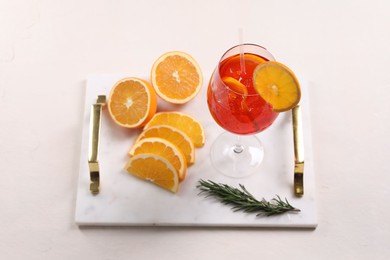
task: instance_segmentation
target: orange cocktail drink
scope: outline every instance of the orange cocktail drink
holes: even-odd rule
[[[269,60],[273,60],[273,57],[264,49],[263,57],[260,53],[237,53],[230,56],[230,51],[238,47],[234,47],[223,56],[210,81],[207,95],[208,104],[210,112],[214,119],[221,127],[230,132],[243,135],[258,133],[270,126],[279,114],[273,111],[272,106],[263,99],[256,91],[253,86],[253,72],[257,66]]]

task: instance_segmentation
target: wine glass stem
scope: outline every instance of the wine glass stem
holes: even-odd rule
[[[244,147],[241,143],[241,139],[240,135],[237,135],[237,141],[233,148],[234,153],[239,154],[243,152],[244,151]]]

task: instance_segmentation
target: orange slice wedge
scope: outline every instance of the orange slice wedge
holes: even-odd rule
[[[259,65],[267,62],[267,60],[257,55],[249,53],[244,53],[244,59],[255,63]],[[239,54],[232,57],[230,60],[231,63],[240,63],[241,57]]]
[[[129,152],[130,155],[145,154],[145,153],[150,154],[158,155],[168,160],[177,171],[178,172],[179,180],[184,180],[186,173],[187,166],[186,161],[184,155],[181,150],[171,143],[165,139],[152,137],[153,138],[146,138],[136,142]]]
[[[178,176],[176,169],[172,166],[170,162],[164,158],[160,156],[152,154],[140,154],[130,158],[130,159],[125,166],[125,170],[129,173],[137,177],[151,182],[159,186],[172,192],[178,192],[179,181]]]
[[[136,143],[141,140],[145,138],[155,137],[162,138],[170,142],[179,148],[183,153],[186,159],[187,165],[193,164],[195,161],[195,149],[193,143],[188,135],[178,129],[171,126],[165,125],[157,125],[146,129],[141,133],[136,141]]]
[[[249,53],[245,53],[244,55],[244,59],[248,59],[256,62],[260,64],[262,64],[268,61],[263,58],[257,55],[256,55]]]
[[[154,89],[147,81],[138,78],[130,77],[119,80],[111,89],[108,100],[108,108],[111,118],[119,125],[128,128],[134,128],[141,127],[149,121],[156,112],[157,106],[157,96]]]
[[[270,61],[257,66],[254,72],[253,79],[254,88],[265,101],[272,105],[274,111],[279,112],[288,111],[297,105],[300,101],[301,93],[299,82],[293,72],[288,67],[278,62]]]
[[[186,53],[177,51],[173,51],[164,54],[154,62],[151,72],[151,82],[157,93],[162,99],[168,102],[176,104],[183,104],[193,99],[197,95],[201,88],[203,83],[203,76],[200,67],[193,57]]]
[[[232,77],[223,77],[222,80],[229,88],[235,92],[239,93],[240,94],[247,95],[248,93],[246,86],[236,79]]]
[[[156,113],[150,121],[145,125],[144,130],[152,126],[159,125],[166,125],[174,127],[178,129],[188,135],[188,136],[192,141],[195,147],[202,147],[205,142],[205,133],[202,124],[195,118],[187,114],[181,112],[173,111],[168,112],[160,112]]]

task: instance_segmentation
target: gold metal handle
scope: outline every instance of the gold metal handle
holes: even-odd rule
[[[295,106],[292,111],[293,125],[294,147],[295,162],[294,175],[294,191],[296,196],[302,196],[304,193],[304,150],[303,133],[301,109],[299,105]]]
[[[95,195],[99,193],[100,187],[100,173],[98,157],[99,149],[99,143],[101,123],[101,117],[102,109],[106,102],[106,96],[102,95],[99,95],[96,103],[92,105],[90,123],[90,131],[88,161],[90,174],[90,178],[91,182],[90,185],[90,189],[91,193]]]

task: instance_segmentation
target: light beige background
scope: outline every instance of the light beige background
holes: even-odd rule
[[[118,1],[0,0],[0,254],[2,259],[257,259],[299,259],[303,256],[308,259],[387,259],[390,255],[390,207],[388,202],[390,178],[389,166],[390,126],[390,29],[390,4],[386,1],[192,1]],[[224,50],[237,43],[238,27],[243,27],[245,41],[263,44],[281,61],[302,74],[310,83],[310,94],[319,224],[317,230],[178,228],[79,228],[74,223],[74,211],[78,173],[85,80],[88,74],[124,72],[147,77],[152,63],[163,52],[175,49],[186,51],[198,58],[207,81],[217,60]]]

